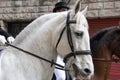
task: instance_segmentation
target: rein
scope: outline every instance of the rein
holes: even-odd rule
[[[42,60],[47,62],[52,64],[50,65],[53,66],[54,65],[59,66],[57,67],[56,68],[58,69],[68,71],[68,70],[64,68],[65,67],[61,65],[56,63],[55,61],[54,63],[54,60],[51,61],[41,57],[32,53],[22,49],[11,44],[7,42],[5,44],[19,50],[30,55]],[[59,67],[60,67],[61,68],[57,68]]]
[[[115,59],[107,60],[103,58],[93,58],[93,61],[96,61],[101,62],[99,61],[104,62],[120,62],[120,58],[119,60]]]

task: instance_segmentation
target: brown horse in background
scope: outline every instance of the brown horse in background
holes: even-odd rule
[[[95,68],[95,73],[94,80],[107,80],[110,70],[112,61],[113,61],[112,56],[115,55],[119,57],[120,59],[120,28],[119,26],[115,26],[113,27],[105,28],[96,33],[91,39],[90,42],[91,40],[91,48],[93,55],[94,64]]]

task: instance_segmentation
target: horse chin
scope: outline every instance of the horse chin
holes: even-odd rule
[[[76,78],[76,80],[90,80],[90,73],[86,73],[82,70],[80,70],[74,63],[72,66],[74,70],[74,75]]]

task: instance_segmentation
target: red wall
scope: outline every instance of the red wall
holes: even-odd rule
[[[114,26],[118,26],[120,22],[120,18],[108,18],[104,19],[88,19],[89,28],[90,36],[91,36],[96,32],[103,28],[108,27]]]

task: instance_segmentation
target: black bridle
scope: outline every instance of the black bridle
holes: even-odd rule
[[[73,43],[71,31],[70,24],[75,24],[76,22],[76,20],[70,20],[70,12],[68,12],[67,17],[66,24],[61,33],[58,39],[58,41],[56,45],[56,50],[59,44],[63,34],[66,28],[67,37],[67,41],[68,39],[69,46],[71,50],[71,53],[67,54],[63,59],[63,60],[65,64],[65,66],[67,62],[70,57],[72,57],[76,58],[77,55],[91,55],[91,52],[89,50],[75,51]],[[70,80],[69,73],[69,71],[66,65],[65,67],[66,71],[65,72],[66,76],[66,80]]]
[[[70,53],[64,57],[63,61],[66,63],[68,59],[69,58],[74,56],[75,59],[76,57],[76,55],[91,55],[92,54],[89,50],[75,51],[72,38],[71,31],[70,24],[75,24],[76,22],[76,20],[70,20],[70,12],[68,12],[67,16],[66,25],[63,29],[58,39],[58,41],[56,45],[56,50],[57,48],[59,43],[66,28],[67,38],[71,51],[71,53]]]

